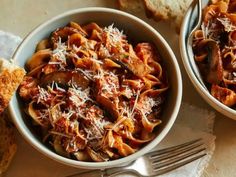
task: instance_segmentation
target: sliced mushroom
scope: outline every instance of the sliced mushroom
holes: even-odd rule
[[[119,155],[117,153],[113,152],[111,148],[107,147],[108,148],[104,149],[104,151],[110,158],[115,159],[119,158]]]
[[[119,65],[125,70],[126,70],[131,73],[134,74],[134,72],[130,69],[132,68],[129,68],[126,64],[121,61],[117,59],[113,59],[115,58],[111,59],[112,61]]]
[[[31,104],[29,104],[27,112],[35,122],[36,123],[41,126],[44,127],[48,127],[49,123],[49,120],[45,119],[42,119],[40,116],[40,115],[39,111],[34,108],[34,106],[35,102],[33,101],[31,102],[29,103]]]
[[[212,84],[219,84],[223,79],[223,68],[222,59],[220,54],[220,50],[219,46],[214,40],[208,42],[208,62],[207,71],[208,69],[207,78],[206,77],[207,81],[208,82]]]
[[[70,82],[73,82],[71,83],[75,84],[83,89],[87,88],[89,84],[89,81],[81,74],[76,72],[66,71],[58,71],[51,73],[44,76],[43,76],[40,82],[41,85],[44,86],[45,86],[52,83],[53,82],[60,83],[58,84],[66,85]]]
[[[139,77],[142,77],[149,73],[150,73],[150,69],[144,64],[142,60],[141,60],[137,57],[133,57],[133,58],[129,60],[125,59],[117,59],[113,58],[112,60],[118,64],[125,70],[126,70],[135,75]]]
[[[27,112],[35,122],[39,125],[43,126],[42,122],[40,121],[39,121],[37,112],[36,111],[33,106],[34,102],[33,100],[32,102],[29,103],[31,104],[29,104]]]
[[[103,162],[108,160],[108,158],[102,156],[102,154],[96,152],[92,149],[89,147],[86,148],[88,155],[89,153],[89,156],[94,160],[92,161],[99,162]]]
[[[63,148],[61,140],[63,138],[60,136],[55,136],[54,143],[53,141],[53,146],[56,152],[57,153],[62,156],[64,157],[68,157],[69,159],[70,155],[67,151],[66,153],[66,150]]]
[[[106,97],[101,95],[97,95],[96,97],[96,101],[101,105],[102,105],[107,112],[112,115],[112,118],[114,118],[115,121],[117,119],[119,115],[118,110],[116,106],[113,102],[113,101]]]
[[[27,75],[30,76],[37,78],[39,78],[41,73],[42,73],[42,69],[45,65],[46,66],[45,62],[44,64],[42,64],[36,67],[30,71]]]
[[[44,39],[42,40],[38,43],[36,47],[36,51],[38,51],[50,48],[51,46],[50,41],[48,39]]]
[[[75,155],[75,156],[78,160],[83,161],[91,161],[91,159],[89,155],[86,151],[79,151],[73,154]]]
[[[60,106],[64,104],[64,102],[61,102],[55,105],[50,109],[50,113],[51,117],[52,126],[54,126],[54,123],[59,120],[60,117],[61,119],[62,114],[61,116],[61,111]]]
[[[53,52],[49,49],[43,49],[45,50],[40,50],[37,52],[27,61],[26,66],[29,70],[30,71],[39,66],[48,62],[52,53]]]

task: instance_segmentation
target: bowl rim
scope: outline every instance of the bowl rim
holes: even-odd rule
[[[192,83],[195,88],[205,101],[209,104],[215,109],[219,112],[232,119],[236,120],[236,110],[233,109],[225,105],[212,96],[209,91],[205,89],[197,78],[193,71],[190,63],[188,57],[186,50],[187,52],[187,43],[186,41],[189,34],[188,28],[189,30],[189,23],[191,19],[192,21],[191,16],[196,6],[195,2],[194,4],[193,2],[185,14],[181,27],[180,32],[180,38],[179,43],[181,56],[184,67]]]
[[[113,167],[124,164],[130,161],[132,161],[153,149],[166,135],[170,129],[173,125],[176,119],[180,108],[182,97],[182,79],[180,69],[176,58],[172,50],[161,34],[148,24],[142,20],[132,15],[122,11],[110,8],[98,7],[88,7],[84,8],[80,8],[67,11],[48,20],[44,22],[38,26],[27,35],[18,47],[13,56],[13,60],[16,60],[18,53],[24,46],[35,34],[46,26],[53,22],[68,16],[75,14],[89,12],[99,12],[112,13],[118,15],[124,16],[142,24],[144,26],[155,35],[157,36],[169,54],[175,69],[178,80],[176,88],[178,91],[173,111],[166,125],[160,133],[155,139],[133,154],[129,155],[129,156],[118,159],[105,162],[86,162],[78,161],[64,157],[55,153],[45,146],[38,141],[35,137],[28,134],[28,128],[23,124],[22,124],[21,120],[16,113],[14,108],[13,101],[10,102],[8,109],[13,121],[21,135],[25,138],[27,142],[40,152],[50,158],[67,165],[79,168],[96,169],[102,168]]]

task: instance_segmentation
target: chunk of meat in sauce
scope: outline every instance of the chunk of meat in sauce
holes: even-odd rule
[[[29,100],[33,98],[36,94],[37,96],[39,92],[37,85],[38,85],[37,80],[32,77],[28,76],[25,76],[22,83],[20,84],[19,89],[19,93],[22,99],[23,98],[25,100]]]
[[[228,106],[232,106],[236,104],[236,93],[233,91],[229,89],[221,87],[217,85],[212,85],[211,90],[211,94],[218,100],[224,104]]]

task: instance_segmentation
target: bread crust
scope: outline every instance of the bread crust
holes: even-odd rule
[[[161,0],[157,1],[153,0],[143,0],[145,8],[146,15],[148,18],[152,18],[156,21],[167,20],[172,20],[172,21],[174,24],[177,32],[179,32],[183,17],[189,6],[192,2],[192,0],[181,0],[171,1]]]
[[[16,142],[15,139],[13,126],[7,121],[7,116],[4,114],[2,114],[0,118],[0,175],[6,171],[10,164],[16,152],[17,148]]]
[[[19,68],[12,70],[14,71],[9,71],[6,67],[6,69],[2,69],[4,70],[0,73],[0,115],[8,105],[11,99],[11,98],[19,85],[22,81],[25,74],[25,73],[24,69]]]
[[[3,59],[0,58],[0,175],[6,171],[9,165],[12,160],[17,149],[17,146],[15,141],[13,125],[7,121],[9,120],[4,110],[8,105],[10,101],[12,96],[17,89],[19,85],[23,80],[25,74],[25,70],[24,69],[17,66],[7,60]]]
[[[149,0],[143,0],[144,5],[145,9],[146,16],[149,18],[153,18],[154,20],[158,22],[158,21],[165,20],[169,19],[168,14],[167,16],[166,12],[157,11],[155,7],[151,4]]]
[[[162,20],[171,20],[175,27],[177,32],[179,33],[183,17],[189,6],[192,2],[194,0],[176,0],[174,1],[170,0],[117,0],[118,6],[120,10],[122,10],[133,13],[137,12],[141,10],[145,11],[146,16],[153,19],[158,22]]]
[[[119,9],[124,11],[133,13],[136,12],[142,11],[144,9],[142,0],[117,0],[118,6]]]

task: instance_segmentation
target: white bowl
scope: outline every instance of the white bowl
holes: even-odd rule
[[[183,20],[180,33],[180,50],[182,58],[183,63],[188,75],[194,86],[199,93],[205,101],[209,104],[219,112],[232,119],[236,120],[236,110],[232,109],[229,107],[223,104],[215,98],[210,94],[209,90],[206,89],[205,85],[204,85],[199,81],[198,77],[195,73],[193,69],[193,65],[191,64],[190,59],[187,54],[187,39],[190,33],[194,26],[197,16],[197,7],[193,3],[188,10]],[[202,3],[204,8],[210,0],[203,0]],[[189,56],[193,58],[193,55]]]
[[[146,41],[153,42],[157,47],[163,59],[164,64],[167,70],[170,88],[163,112],[162,118],[163,122],[160,127],[156,138],[141,149],[135,153],[126,157],[111,161],[105,162],[83,162],[63,157],[55,153],[54,151],[47,147],[35,133],[32,127],[27,120],[22,107],[21,100],[17,94],[14,95],[9,107],[9,111],[16,126],[25,139],[39,151],[49,157],[59,162],[72,166],[80,168],[95,169],[108,168],[118,166],[135,159],[143,155],[155,147],[166,135],[174,123],[180,107],[182,96],[182,82],[180,70],[174,54],[167,43],[159,33],[150,26],[141,20],[131,15],[117,10],[106,8],[97,8],[85,8],[69,11],[53,18],[42,24],[30,33],[24,40],[18,48],[13,57],[17,64],[23,67],[28,59],[35,51],[36,44],[42,39],[48,37],[50,33],[59,27],[66,26],[71,20],[80,23],[96,22],[101,25],[109,25],[113,23],[117,27],[124,30],[128,37],[137,41]]]

